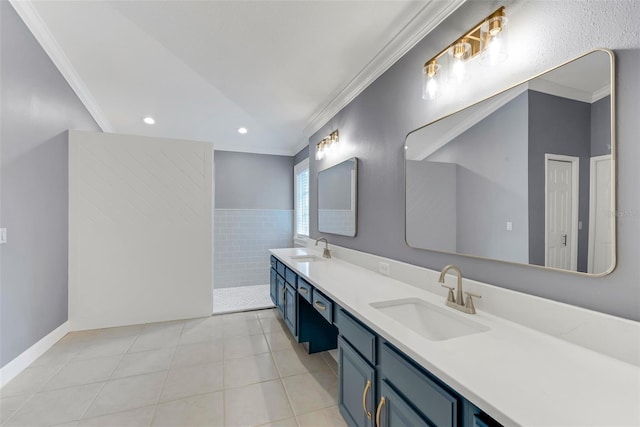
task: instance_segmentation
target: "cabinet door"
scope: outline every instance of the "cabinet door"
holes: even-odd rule
[[[277,273],[275,269],[271,267],[270,272],[270,297],[274,305],[277,304]]]
[[[373,418],[375,395],[375,369],[364,359],[340,336],[338,340],[339,356],[339,405],[340,411],[350,427],[373,427]]]
[[[285,279],[281,275],[277,274],[276,277],[276,305],[281,314],[284,316],[284,301],[285,283]]]
[[[284,292],[284,311],[283,315],[284,321],[287,326],[293,335],[296,336],[297,334],[297,330],[296,326],[297,322],[297,295],[296,290],[292,287],[286,284]]]
[[[410,405],[393,390],[384,379],[381,383],[380,397],[375,414],[377,427],[403,427],[407,426],[416,427],[436,427],[425,421]]]

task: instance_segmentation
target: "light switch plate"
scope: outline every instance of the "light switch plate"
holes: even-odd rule
[[[0,244],[3,244],[7,242],[7,232],[6,228],[0,228]]]

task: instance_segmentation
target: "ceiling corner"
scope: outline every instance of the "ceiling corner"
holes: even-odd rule
[[[315,113],[306,125],[303,132],[305,136],[310,137],[324,125],[343,108],[347,105],[367,87],[387,70],[446,18],[468,0],[458,0],[446,1],[432,0],[421,9],[400,31],[344,88],[333,97],[329,103]]]
[[[53,36],[31,0],[8,0],[22,20],[73,90],[103,132],[113,132],[113,128],[83,81],[58,43]]]

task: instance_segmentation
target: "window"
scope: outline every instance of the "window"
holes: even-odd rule
[[[294,168],[294,237],[296,245],[305,245],[304,239],[309,237],[309,160],[308,158],[298,163]]]

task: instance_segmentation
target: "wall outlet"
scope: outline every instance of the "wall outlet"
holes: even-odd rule
[[[506,230],[508,231],[512,231],[513,229],[513,225],[511,221],[507,221],[506,224]]]
[[[0,244],[3,244],[7,242],[7,229],[5,228],[0,228]]]
[[[390,265],[387,263],[383,262],[379,262],[379,272],[384,275],[387,275],[387,277],[390,273]]]

